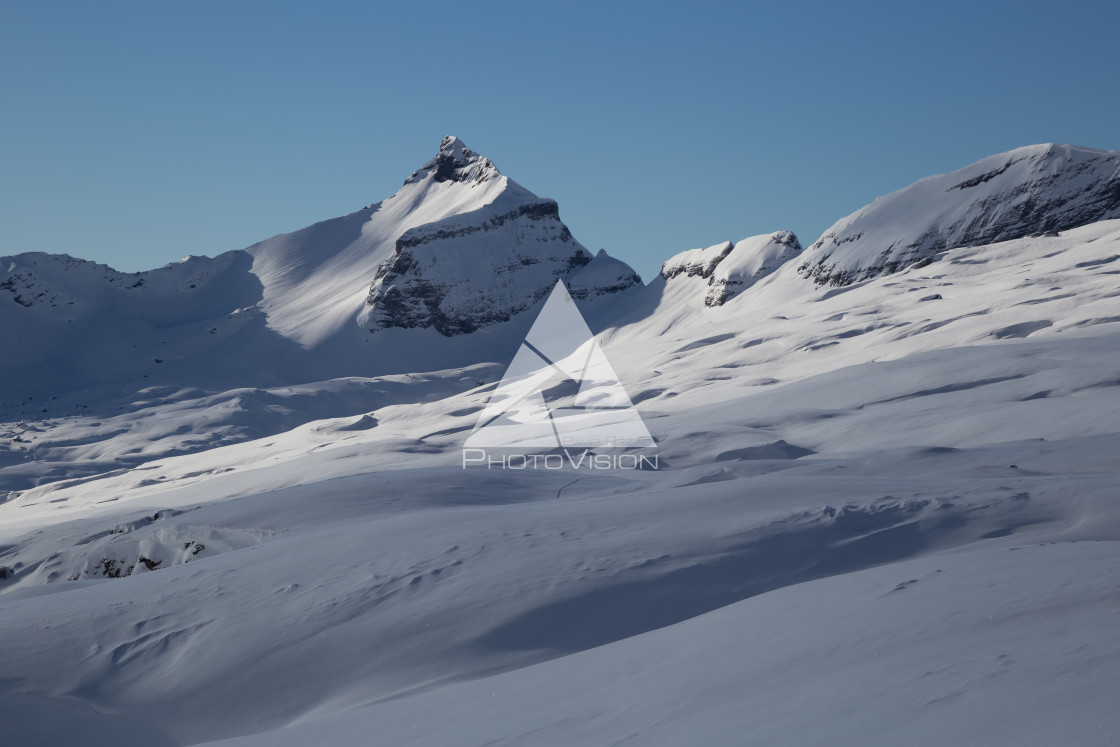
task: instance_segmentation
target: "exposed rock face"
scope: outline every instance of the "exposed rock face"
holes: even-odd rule
[[[711,307],[720,306],[771,273],[784,263],[798,256],[803,250],[796,236],[791,231],[781,231],[748,238],[735,243],[725,242],[703,249],[695,249],[680,253],[663,264],[661,275],[667,280],[682,277],[696,277],[708,280],[705,305]]]
[[[957,247],[982,245],[1053,231],[1061,231],[1105,219],[1120,217],[1120,152],[1096,150],[1065,145],[1046,144],[1025,147],[984,159],[952,173],[929,177],[879,199],[835,224],[807,250],[798,272],[820,284],[845,285],[898,271],[932,259],[940,252]]]
[[[402,190],[444,185],[424,192],[425,200],[433,193],[443,200],[452,199],[454,194],[484,184],[496,194],[482,207],[410,228],[397,238],[392,256],[377,268],[359,322],[368,329],[432,327],[446,336],[467,333],[508,318],[536,304],[561,279],[573,284],[573,295],[580,299],[621,291],[642,282],[627,265],[604,255],[593,261],[592,255],[577,242],[560,219],[556,201],[539,198],[500,174],[492,162],[468,149],[458,139],[445,137],[438,156],[408,178]],[[593,273],[578,272],[587,266]],[[425,210],[420,203],[414,209]]]
[[[680,276],[710,278],[721,261],[728,256],[734,247],[733,243],[728,240],[704,249],[694,249],[679,253],[663,263],[661,275],[667,280]]]
[[[445,136],[442,141],[439,154],[412,174],[404,183],[406,185],[420,182],[427,178],[439,183],[446,182],[457,182],[467,184],[476,184],[501,177],[500,173],[490,159],[481,156],[467,147],[455,136]]]
[[[481,327],[505,320],[537,303],[549,291],[557,278],[565,278],[592,261],[591,255],[572,238],[567,228],[559,220],[555,202],[548,201],[526,205],[505,214],[479,220],[420,227],[399,238],[393,258],[379,268],[369,291],[361,322],[370,329],[432,327],[447,336],[472,332]]]

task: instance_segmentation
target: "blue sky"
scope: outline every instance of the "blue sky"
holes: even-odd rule
[[[443,134],[457,135],[535,193],[559,200],[562,218],[588,249],[606,248],[650,278],[665,258],[681,250],[780,229],[793,229],[807,246],[833,221],[912,180],[1022,145],[1051,140],[1120,150],[1120,67],[1115,48],[1120,9],[1115,3],[945,2],[923,5],[880,2],[727,3],[435,2],[219,3],[5,2],[0,9],[0,255],[32,251],[65,252],[130,270],[151,268],[190,254],[215,254],[353,210],[392,194],[409,173],[434,154]]]

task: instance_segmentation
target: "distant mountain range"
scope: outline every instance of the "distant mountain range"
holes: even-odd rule
[[[0,362],[14,395],[54,394],[100,384],[148,378],[154,382],[188,384],[203,380],[260,385],[301,382],[332,376],[431,370],[488,359],[489,346],[389,342],[382,333],[392,330],[429,330],[450,338],[506,322],[537,306],[558,278],[563,279],[576,299],[586,302],[627,293],[636,309],[650,291],[628,265],[602,252],[592,257],[560,219],[556,201],[540,198],[499,172],[493,163],[450,135],[442,141],[438,155],[408,177],[396,195],[355,212],[212,258],[194,256],[155,270],[128,274],[70,256],[33,253],[0,257],[0,344],[17,353]],[[659,280],[705,279],[704,304],[719,306],[789,262],[815,284],[845,285],[905,269],[951,249],[1063,230],[1120,215],[1120,154],[1062,145],[1037,145],[993,156],[952,173],[923,179],[840,220],[805,251],[794,234],[785,231],[683,252],[665,262]]]

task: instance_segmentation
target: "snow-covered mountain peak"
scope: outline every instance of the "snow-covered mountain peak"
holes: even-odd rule
[[[469,159],[477,160],[479,157],[470,149],[457,137],[453,135],[446,135],[441,142],[440,154],[459,162],[465,162]]]
[[[433,328],[446,335],[465,333],[507,318],[537,303],[555,283],[591,261],[591,257],[560,220],[557,202],[539,197],[499,172],[491,160],[470,149],[454,135],[443,138],[437,155],[409,177],[395,195],[362,211],[258,244],[248,250],[255,255],[254,270],[265,282],[265,307],[271,328],[309,348],[327,339],[354,331],[355,324],[371,332],[391,328]]]
[[[31,370],[22,380],[40,390],[63,391],[70,383],[132,380],[189,381],[199,369],[220,371],[231,383],[297,381],[341,374],[435,369],[464,361],[462,344],[407,362],[398,354],[381,354],[397,343],[369,333],[390,328],[419,328],[454,336],[507,320],[540,302],[558,279],[572,280],[581,268],[592,266],[572,287],[578,298],[593,298],[641,284],[630,268],[606,256],[596,263],[560,220],[557,202],[539,197],[499,172],[492,162],[452,136],[442,140],[438,154],[391,196],[365,208],[213,258],[193,256],[152,271],[128,274],[66,256],[22,255],[0,259],[0,341],[18,347],[22,353],[0,362],[0,379]],[[240,361],[253,357],[276,362],[246,374]]]
[[[438,155],[426,163],[405,181],[406,185],[429,179],[436,182],[457,182],[469,184],[477,184],[488,180],[500,178],[501,174],[491,160],[471,150],[458,138],[452,135],[443,137]]]
[[[1120,152],[1049,143],[1029,146],[994,155],[953,172],[924,178],[909,186],[885,196],[836,223],[807,250],[799,272],[820,284],[844,285],[894,272],[932,259],[941,251],[1014,239],[1052,231],[1060,231],[1120,216]]]

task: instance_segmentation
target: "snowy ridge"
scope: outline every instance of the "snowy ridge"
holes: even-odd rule
[[[725,242],[703,249],[692,249],[676,255],[663,264],[661,276],[668,281],[680,276],[706,278],[708,289],[704,305],[711,307],[720,306],[800,254],[802,248],[796,236],[790,231],[778,232],[747,238],[735,243]]]
[[[7,291],[16,304],[55,318],[71,318],[75,316],[123,309],[130,315],[159,315],[159,322],[179,323],[186,318],[210,313],[205,307],[214,303],[213,297],[228,280],[225,274],[236,274],[239,253],[233,252],[214,258],[192,256],[150,271],[123,273],[104,265],[63,254],[28,253],[0,258],[0,291]],[[166,303],[168,295],[181,300],[177,303]],[[222,303],[222,312],[233,311]]]
[[[605,250],[601,249],[591,261],[568,277],[566,284],[573,298],[586,300],[617,293],[642,284],[642,280],[628,264],[607,254]]]
[[[991,243],[1053,231],[1060,231],[1101,220],[1120,217],[1120,153],[1056,144],[1027,146],[986,158],[951,173],[928,177],[877,200],[833,225],[805,253],[799,271],[819,284],[845,285],[896,271],[931,259],[943,250]]]

